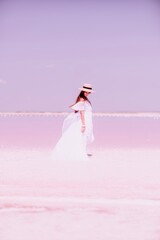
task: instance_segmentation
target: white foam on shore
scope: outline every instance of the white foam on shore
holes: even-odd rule
[[[154,118],[160,118],[160,112],[93,112],[93,116],[100,117],[137,117]],[[55,116],[53,117],[62,116],[66,116],[70,113],[68,112],[0,112],[0,116],[3,117],[19,116],[17,117],[25,116]]]

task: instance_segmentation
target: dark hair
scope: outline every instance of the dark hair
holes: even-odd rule
[[[91,103],[88,98],[84,95],[85,91],[81,91],[77,98],[75,103],[70,106],[71,107],[75,104],[81,100],[79,99],[82,99],[86,101],[90,104],[91,104]],[[75,112],[78,112],[76,109]]]
[[[80,99],[84,99],[84,100],[89,102],[91,105],[91,103],[88,98],[84,95],[85,91],[81,91],[77,98],[75,103],[76,103],[80,101]]]

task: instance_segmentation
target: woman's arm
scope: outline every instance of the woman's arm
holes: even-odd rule
[[[85,123],[84,111],[80,111],[80,116],[82,124],[81,131],[83,133],[84,133],[86,128]]]

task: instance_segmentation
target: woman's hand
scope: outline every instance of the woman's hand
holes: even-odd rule
[[[81,130],[82,133],[84,133],[86,129],[86,126],[84,125],[82,125]]]

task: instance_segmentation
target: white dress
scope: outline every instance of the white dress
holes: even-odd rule
[[[57,160],[62,160],[69,161],[67,160],[80,161],[87,160],[88,156],[86,151],[87,143],[92,142],[94,139],[93,131],[92,114],[92,108],[88,101],[80,101],[74,105],[73,104],[72,109],[77,111],[79,112],[73,112],[68,115],[65,119],[63,123],[62,131],[62,135],[52,152],[52,159]],[[86,128],[84,133],[81,132],[82,122],[80,116],[80,112],[78,111],[84,111],[84,116]]]

